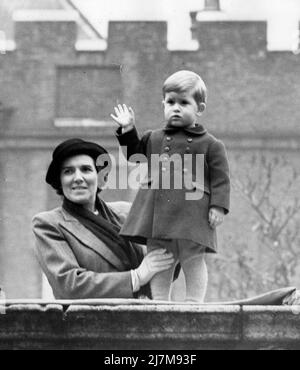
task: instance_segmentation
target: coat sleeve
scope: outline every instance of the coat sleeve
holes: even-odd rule
[[[147,131],[140,139],[137,131],[135,127],[133,129],[123,134],[122,133],[120,128],[117,130],[116,135],[121,147],[125,157],[130,161],[136,162],[136,159],[129,158],[136,154],[143,154],[144,158],[141,157],[141,162],[145,162],[147,154],[147,148],[151,132],[152,131]]]
[[[216,206],[224,209],[225,214],[229,213],[230,203],[230,186],[229,167],[227,155],[226,151],[225,146],[221,140],[216,140],[210,144],[208,152],[208,162],[210,182],[210,207]]]
[[[131,271],[119,272],[105,272],[105,273],[90,271],[80,266],[79,265],[73,253],[71,248],[65,239],[63,234],[56,225],[43,217],[38,215],[33,220],[33,229],[36,239],[35,252],[43,271],[47,277],[54,294],[57,299],[77,299],[100,298],[133,298],[131,275]]]

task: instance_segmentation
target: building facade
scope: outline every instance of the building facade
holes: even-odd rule
[[[31,218],[38,212],[55,207],[60,201],[51,189],[46,186],[44,178],[53,148],[64,139],[77,136],[99,142],[113,154],[118,155],[118,145],[114,135],[115,127],[109,115],[116,103],[123,102],[134,107],[139,131],[162,126],[161,89],[163,80],[171,73],[179,69],[191,69],[200,74],[207,84],[209,93],[207,112],[204,119],[208,129],[223,140],[227,146],[233,175],[253,170],[253,177],[260,173],[261,167],[250,162],[253,155],[263,153],[270,157],[278,156],[287,159],[299,173],[300,121],[299,103],[300,97],[300,56],[291,52],[268,52],[266,45],[267,23],[262,21],[200,21],[197,13],[192,13],[192,38],[199,41],[199,49],[194,51],[170,51],[167,47],[167,22],[110,22],[108,38],[104,44],[99,34],[82,38],[82,18],[71,9],[58,8],[41,12],[23,11],[14,14],[13,46],[0,55],[0,283],[9,298],[42,297],[42,275],[33,253],[34,238],[31,229]],[[263,264],[253,232],[255,217],[235,189],[232,195],[232,212],[220,230],[220,255],[231,255],[231,242],[239,246],[245,245],[257,259],[256,268]],[[132,200],[134,191],[107,191],[103,196],[108,200]],[[212,298],[217,298],[218,272],[212,259],[210,268],[212,276]],[[289,194],[289,199],[297,199],[297,185]],[[278,180],[278,197],[282,195]],[[285,177],[283,167],[281,177]]]

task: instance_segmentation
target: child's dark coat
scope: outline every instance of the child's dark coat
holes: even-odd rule
[[[214,206],[223,208],[226,214],[229,210],[230,184],[228,162],[224,144],[206,131],[200,124],[193,128],[167,128],[147,132],[140,141],[135,128],[124,134],[118,133],[118,139],[122,147],[126,146],[128,160],[131,155],[139,153],[145,154],[150,161],[150,154],[168,154],[168,157],[178,153],[183,159],[185,154],[192,154],[194,160],[197,154],[204,154],[204,189],[203,184],[195,182],[196,178],[195,166],[193,166],[191,177],[192,181],[192,190],[182,189],[153,189],[153,185],[158,184],[160,180],[164,166],[163,162],[158,174],[153,175],[153,171],[147,180],[150,189],[139,189],[128,217],[120,233],[131,240],[144,243],[148,238],[167,239],[184,239],[193,241],[206,247],[206,252],[216,252],[217,246],[216,231],[209,226],[208,215],[210,207]],[[200,191],[204,191],[202,198],[195,200],[186,200],[186,194],[194,195]],[[170,170],[171,185],[177,172]],[[183,163],[182,171],[188,172]]]

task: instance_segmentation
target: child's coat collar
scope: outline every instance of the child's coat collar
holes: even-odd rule
[[[202,135],[206,133],[207,131],[204,127],[204,126],[200,124],[196,124],[196,125],[197,126],[188,128],[182,127],[178,127],[166,126],[164,129],[165,132],[169,133],[181,131],[187,132],[187,133],[195,135]]]

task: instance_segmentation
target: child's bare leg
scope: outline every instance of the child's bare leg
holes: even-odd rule
[[[206,263],[204,258],[205,254],[203,252],[201,247],[197,246],[190,247],[189,245],[184,246],[182,241],[180,248],[180,262],[184,273],[186,284],[186,297],[185,301],[199,303],[203,303],[207,291],[208,275]]]
[[[150,282],[152,297],[155,300],[169,300],[170,291],[171,285],[173,278],[174,270],[176,265],[175,261],[171,268],[165,271],[158,273],[154,276]],[[174,252],[170,250],[168,241],[159,240],[155,239],[149,239],[147,245],[147,251],[149,252],[155,249],[160,248],[164,248],[173,253]]]

